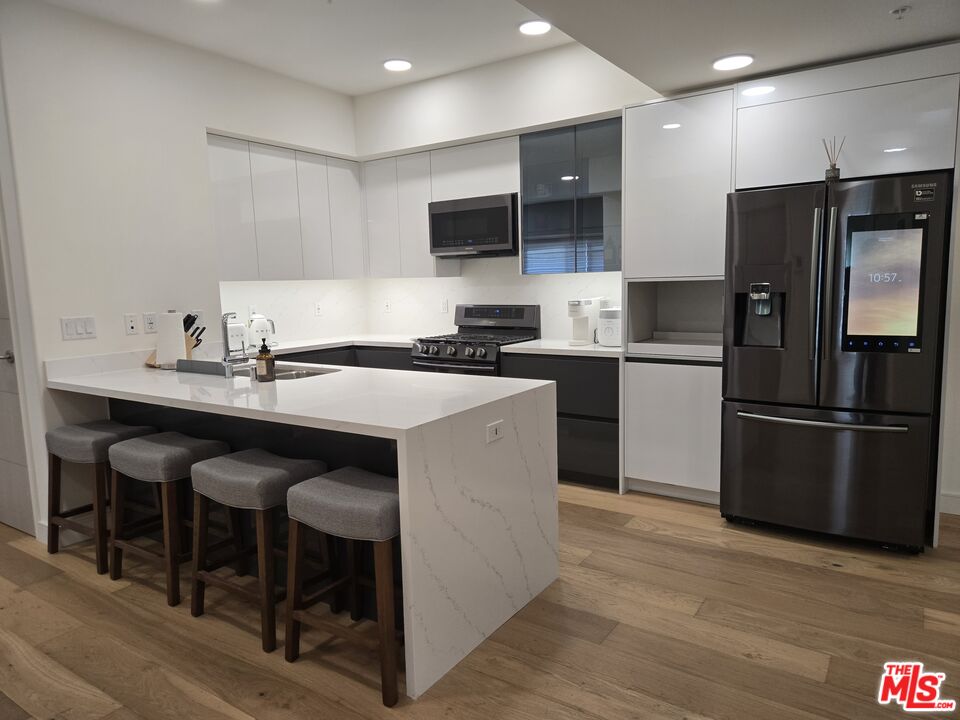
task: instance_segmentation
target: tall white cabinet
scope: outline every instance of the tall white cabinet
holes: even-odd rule
[[[333,239],[333,259],[334,277],[338,279],[365,277],[365,249],[363,219],[362,186],[360,163],[336,158],[327,158],[331,234]]]
[[[386,158],[363,163],[363,185],[365,194],[367,245],[369,256],[368,270],[371,277],[395,277],[400,275],[401,261],[398,204],[397,158]]]
[[[299,219],[302,244],[303,270],[303,279],[330,279],[335,277],[333,261],[333,242],[331,228],[327,158],[310,153],[296,152],[296,158],[300,215]]]
[[[726,194],[732,189],[733,127],[734,105],[732,88],[719,91],[627,108],[624,113],[623,268],[625,278],[722,277],[724,269]]]
[[[208,135],[208,156],[213,212],[213,216],[220,280],[234,281],[259,280],[259,271],[249,150],[247,142],[225,137]]]

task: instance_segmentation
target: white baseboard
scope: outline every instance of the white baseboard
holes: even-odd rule
[[[636,479],[625,478],[626,487],[628,491],[634,491],[715,505],[719,505],[720,496],[719,492]]]
[[[951,514],[960,515],[960,493],[956,492],[942,491],[940,498],[940,512]]]

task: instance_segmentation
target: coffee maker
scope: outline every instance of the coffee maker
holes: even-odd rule
[[[599,297],[583,298],[568,301],[568,315],[571,319],[571,338],[568,343],[573,346],[591,345],[597,343],[597,331],[599,315],[601,305],[605,298]]]

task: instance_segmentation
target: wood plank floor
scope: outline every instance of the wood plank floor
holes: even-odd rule
[[[380,706],[376,658],[355,644],[306,631],[301,661],[287,665],[280,651],[268,656],[259,651],[257,608],[214,587],[207,588],[207,615],[190,618],[188,599],[172,610],[164,604],[162,572],[130,558],[122,581],[114,582],[94,574],[92,548],[88,542],[51,557],[31,538],[0,525],[0,718],[227,720],[319,718],[504,719],[518,718],[768,719],[907,717],[896,708],[878,706],[874,700],[883,661],[915,658],[948,675],[944,697],[960,698],[960,517],[944,516],[942,547],[915,558],[868,547],[827,542],[807,536],[727,525],[713,507],[636,494],[622,496],[574,486],[561,486],[561,578],[490,638],[416,703],[405,698],[391,711]],[[364,622],[356,630],[372,634],[376,626]]]

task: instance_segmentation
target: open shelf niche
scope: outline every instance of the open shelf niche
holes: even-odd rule
[[[718,359],[722,356],[723,302],[723,281],[716,279],[690,280],[673,280],[631,281],[627,283],[626,294],[625,342],[627,355],[649,355],[680,358],[696,357]]]

